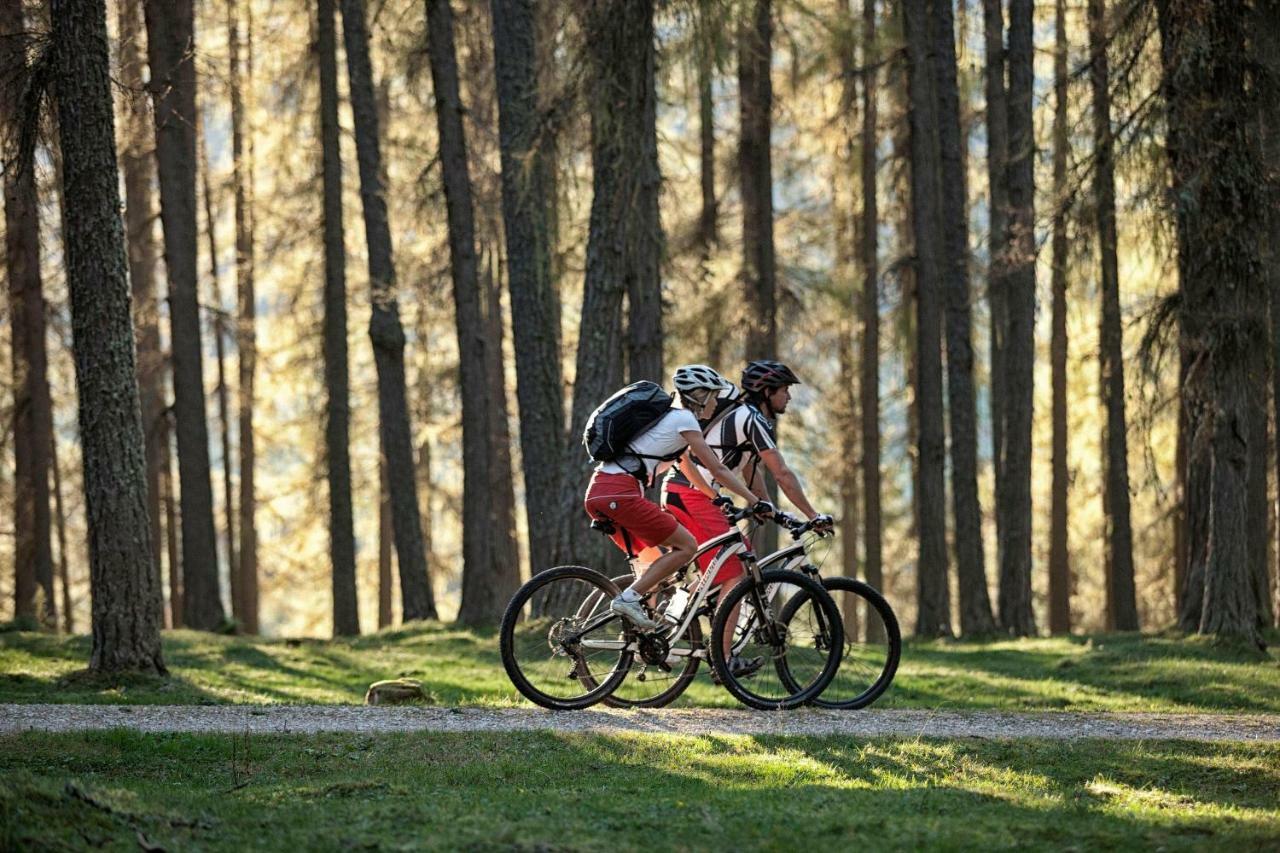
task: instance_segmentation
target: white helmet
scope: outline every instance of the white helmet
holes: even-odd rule
[[[717,393],[732,387],[731,383],[711,367],[700,364],[692,364],[679,367],[674,372],[672,377],[675,389],[682,395],[698,390],[705,389]]]

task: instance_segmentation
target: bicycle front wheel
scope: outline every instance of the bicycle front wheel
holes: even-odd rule
[[[724,687],[743,704],[763,711],[795,708],[820,694],[837,672],[843,650],[843,632],[838,608],[819,582],[798,572],[778,569],[761,572],[758,584],[748,578],[737,584],[720,603],[713,622],[711,649],[712,664]],[[790,628],[779,616],[791,602],[796,600],[795,610],[805,615]],[[724,650],[726,634],[730,640],[730,652],[740,660],[738,674],[732,672]]]
[[[882,695],[891,683],[898,667],[901,651],[900,629],[895,615],[886,600],[872,587],[860,581],[845,577],[822,578],[823,586],[835,601],[842,616],[844,648],[840,667],[829,685],[810,703],[817,707],[850,710],[866,707]],[[802,608],[802,599],[794,598],[783,608],[781,619],[792,631],[811,631],[812,628],[795,624],[810,617],[814,610]]]
[[[627,650],[620,618],[609,611],[609,603],[619,590],[607,577],[592,569],[579,566],[564,566],[541,572],[520,588],[507,607],[500,631],[500,648],[503,665],[514,686],[530,701],[553,710],[575,710],[589,707],[610,694],[622,682],[631,663],[632,653]]]

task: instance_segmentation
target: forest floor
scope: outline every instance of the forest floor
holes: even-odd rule
[[[421,680],[433,704],[450,706],[527,707],[506,678],[498,657],[495,633],[427,622],[344,640],[246,638],[182,631],[164,632],[164,652],[171,678],[96,679],[84,676],[90,638],[15,631],[0,632],[0,703],[157,704],[359,704],[371,682],[396,676]],[[914,708],[938,711],[990,709],[1006,711],[1280,713],[1280,633],[1271,633],[1269,653],[1218,646],[1204,640],[1170,635],[1110,634],[982,642],[906,641],[895,682],[874,708]],[[711,685],[706,668],[676,707],[740,707],[724,691]]]

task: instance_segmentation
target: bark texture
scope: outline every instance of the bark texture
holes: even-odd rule
[[[355,562],[356,554],[353,516],[349,446],[350,416],[344,233],[340,139],[338,112],[335,0],[317,0],[317,42],[320,94],[320,133],[322,150],[323,224],[325,261],[323,351],[326,396],[325,447],[328,489],[333,630],[336,637],[360,634]],[[385,509],[380,499],[380,519]]]
[[[52,414],[48,382],[44,300],[40,268],[39,217],[34,163],[18,163],[17,152],[4,151],[5,254],[10,307],[14,400],[12,425],[14,437],[15,616],[37,618],[48,628],[57,628],[57,600],[54,594],[50,502],[48,485]],[[21,98],[28,81],[27,39],[21,3],[12,2],[0,9],[0,68],[4,69],[0,85],[0,131],[5,139],[17,138]],[[37,587],[41,594],[37,608]]]
[[[945,295],[945,338],[955,552],[957,563],[960,629],[966,635],[991,633],[995,629],[987,583],[982,527],[982,513],[977,484],[977,422],[970,304],[966,158],[967,136],[962,130],[952,0],[931,0],[929,16],[937,103],[941,237],[940,286]]]
[[[1202,594],[1198,631],[1222,638],[1258,643],[1257,610],[1248,554],[1248,481],[1255,433],[1249,426],[1250,404],[1264,393],[1263,365],[1266,287],[1261,264],[1262,220],[1254,214],[1264,202],[1266,189],[1256,125],[1257,89],[1249,84],[1248,13],[1242,1],[1160,0],[1157,6],[1162,34],[1163,83],[1171,125],[1180,129],[1169,141],[1182,294],[1181,311],[1189,349],[1184,401],[1194,428],[1190,455],[1208,459],[1205,488],[1188,490],[1188,518],[1202,514],[1208,522],[1201,573]],[[1193,555],[1189,588],[1193,584],[1197,558]]]
[[[917,636],[950,636],[951,630],[945,522],[945,452],[941,349],[941,236],[937,100],[930,58],[930,12],[928,0],[908,0],[901,5],[906,42],[910,114],[911,194],[916,282],[916,398],[919,418],[918,467],[916,498],[919,515],[919,552],[917,564]]]
[[[1004,343],[1005,377],[1003,482],[998,498],[1001,515],[1000,534],[1004,547],[1000,565],[999,606],[1001,628],[1016,636],[1034,635],[1036,629],[1031,597],[1031,437],[1033,392],[1035,279],[1036,251],[1034,225],[1033,31],[1033,3],[1029,0],[1009,0],[1008,172],[1007,275],[1004,281],[1008,333]]]
[[[482,292],[476,249],[471,177],[468,162],[454,38],[453,14],[448,0],[427,0],[428,51],[433,81],[446,206],[458,347],[463,429],[463,578],[459,620],[468,625],[496,624],[519,583],[519,566],[498,558],[503,551],[498,539],[513,532],[496,528],[491,510],[494,504],[490,471],[494,430],[492,420],[497,412],[495,394],[502,390],[493,388],[488,348],[495,345],[485,319],[486,292]]]
[[[1120,310],[1114,167],[1114,141],[1110,117],[1109,67],[1106,47],[1109,41],[1104,0],[1088,0],[1095,155],[1095,206],[1101,263],[1100,273],[1102,309],[1100,337],[1100,382],[1106,414],[1105,491],[1104,503],[1107,509],[1107,626],[1114,630],[1138,630],[1130,512],[1122,330]]]
[[[1050,350],[1052,397],[1052,467],[1049,564],[1048,568],[1049,596],[1048,628],[1052,635],[1070,632],[1070,576],[1068,530],[1068,503],[1069,477],[1067,453],[1067,282],[1068,254],[1066,176],[1069,151],[1068,126],[1068,56],[1065,0],[1055,0],[1055,32],[1054,77],[1055,105],[1053,131],[1053,188],[1054,210],[1052,229],[1051,270],[1051,339]]]
[[[364,0],[340,0],[356,140],[360,182],[372,290],[370,332],[378,378],[379,411],[383,446],[387,459],[393,523],[402,596],[402,618],[406,621],[436,617],[429,590],[418,499],[414,478],[413,452],[408,412],[403,351],[405,338],[395,295],[395,272],[382,171],[379,133]]]
[[[93,639],[89,669],[101,672],[135,671],[164,674],[165,668],[160,647],[161,595],[149,540],[143,434],[135,373],[134,344],[123,224],[121,218],[109,72],[106,15],[103,0],[52,0],[53,50],[53,83],[61,141],[65,197],[77,202],[64,207],[65,238],[89,544]]]
[[[1276,424],[1280,424],[1280,0],[1265,0],[1258,4],[1257,46],[1264,75],[1260,95],[1259,111],[1263,141],[1263,152],[1268,196],[1265,202],[1267,236],[1264,242],[1264,266],[1268,279],[1267,288],[1270,301],[1271,345],[1270,350],[1273,416]],[[1272,598],[1280,589],[1280,572],[1273,564],[1261,579],[1263,592],[1267,594],[1268,605],[1262,616],[1269,616],[1272,624],[1280,624],[1280,603]],[[1275,454],[1276,482],[1280,488],[1280,452]],[[1280,559],[1280,546],[1273,545],[1274,558]],[[1276,575],[1273,583],[1270,578],[1271,573]],[[1280,426],[1275,431],[1280,435]]]
[[[184,625],[203,630],[217,629],[225,618],[220,595],[210,473],[197,284],[196,137],[193,0],[148,0],[144,3],[156,125],[156,152],[160,190],[165,264],[168,272],[175,416],[181,501]]]
[[[745,287],[747,322],[746,359],[771,359],[777,357],[776,273],[773,221],[771,143],[772,84],[770,71],[772,56],[772,0],[751,0],[743,5],[746,13],[740,23],[738,67],[740,114],[740,132],[738,161],[743,213],[743,276]]]

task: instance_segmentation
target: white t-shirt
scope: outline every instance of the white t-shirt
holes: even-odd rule
[[[681,433],[688,431],[701,431],[697,419],[693,413],[683,408],[673,408],[659,419],[656,423],[631,442],[630,449],[644,456],[632,456],[628,454],[622,461],[626,463],[626,468],[614,461],[600,463],[596,469],[602,473],[621,473],[632,474],[639,470],[637,460],[645,465],[646,483],[652,483],[657,475],[673,465],[673,461],[650,457],[662,457],[677,453],[687,447],[687,442]]]

